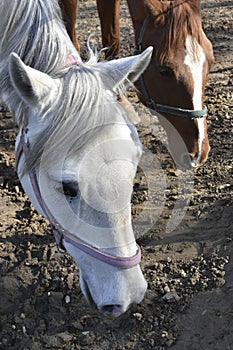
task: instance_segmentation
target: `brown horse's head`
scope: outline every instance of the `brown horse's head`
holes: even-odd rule
[[[150,45],[155,48],[151,62],[138,85],[141,101],[147,106],[149,101],[151,107],[159,112],[159,120],[167,132],[170,150],[176,163],[182,167],[188,168],[199,165],[206,161],[209,151],[206,117],[207,112],[204,107],[204,92],[207,75],[214,61],[212,45],[205,35],[202,28],[199,0],[180,0],[166,1],[152,0],[136,1],[128,0],[130,10],[135,30],[136,42],[142,49]],[[197,111],[197,115],[193,115],[193,110]]]

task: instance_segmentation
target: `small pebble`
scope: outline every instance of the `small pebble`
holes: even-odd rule
[[[141,321],[143,317],[141,313],[135,313],[132,315],[136,318],[140,321]]]
[[[167,293],[163,296],[163,300],[165,300],[169,302],[179,301],[180,299],[180,298],[176,292],[177,291],[172,291]]]
[[[171,292],[170,291],[170,287],[166,285],[164,288],[164,292],[167,293]]]
[[[168,332],[165,330],[163,330],[162,333],[162,337],[164,338],[168,336]]]
[[[68,305],[71,301],[70,295],[69,297],[68,294],[65,298],[66,305],[67,303]]]
[[[85,336],[89,334],[91,332],[89,331],[85,331],[81,333]]]
[[[183,270],[180,271],[180,276],[184,278],[185,277],[187,276],[186,272]]]

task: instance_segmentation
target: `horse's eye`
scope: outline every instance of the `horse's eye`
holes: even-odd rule
[[[164,78],[173,79],[174,77],[174,73],[172,69],[172,68],[165,66],[159,66],[158,69],[160,75]]]
[[[67,196],[72,197],[76,197],[78,194],[79,190],[78,183],[76,182],[64,182],[63,180],[62,185],[63,193]]]

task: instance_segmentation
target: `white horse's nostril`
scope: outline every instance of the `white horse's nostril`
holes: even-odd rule
[[[126,310],[124,309],[122,305],[105,305],[99,308],[99,309],[102,314],[107,317],[114,318],[118,317],[123,314]]]

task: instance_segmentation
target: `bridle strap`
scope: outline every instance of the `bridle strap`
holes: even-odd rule
[[[147,19],[145,19],[143,23],[142,27],[140,31],[137,43],[134,53],[136,55],[142,53],[142,43],[145,31],[147,24]]]
[[[131,268],[139,264],[141,260],[141,250],[138,244],[137,245],[137,252],[134,256],[128,257],[119,257],[113,256],[98,249],[86,243],[75,236],[64,230],[63,235],[63,242],[65,242],[68,243],[77,248],[83,252],[97,259],[98,260],[108,264],[119,268],[126,269]],[[56,239],[56,235],[60,236],[60,232],[56,229],[52,229]]]
[[[57,223],[44,201],[42,197],[38,182],[37,177],[35,170],[29,172],[29,176],[34,193],[39,204],[45,216],[48,220],[52,226],[54,235],[59,251],[64,253],[66,250],[64,246],[65,242],[70,244],[87,254],[97,259],[98,260],[121,269],[128,269],[133,267],[137,265],[141,262],[141,250],[137,243],[137,250],[136,254],[130,257],[117,257],[104,252],[99,249],[88,244],[83,241],[74,235],[65,230]],[[20,160],[24,153],[25,158],[27,157],[30,151],[30,145],[29,141],[27,137],[27,128],[23,128],[20,138],[19,144],[16,150],[16,169],[18,169]]]
[[[147,107],[154,110],[158,112],[165,113],[181,117],[185,117],[191,120],[201,118],[208,115],[208,110],[206,106],[201,110],[195,110],[185,109],[177,107],[169,106],[157,103],[151,96],[147,88],[142,74],[138,79],[141,86],[141,88],[142,94],[145,100],[146,104]],[[134,53],[136,55],[142,53],[142,43],[145,31],[147,24],[147,19],[145,19],[142,26]]]
[[[149,93],[142,75],[138,78],[140,83],[143,96],[145,98],[146,104],[147,107],[161,113],[166,113],[174,115],[180,117],[185,117],[191,120],[194,119],[198,119],[208,115],[208,110],[206,106],[201,110],[192,110],[169,106],[156,103],[154,99],[152,98],[151,97]]]
[[[78,65],[82,64],[81,60],[76,56],[71,54],[67,56],[64,67],[69,67],[73,65]]]

